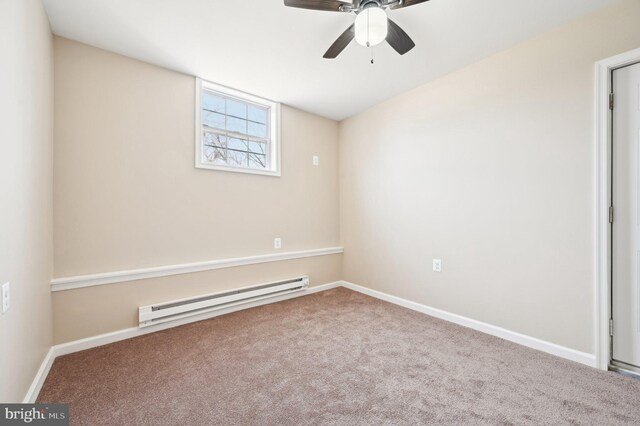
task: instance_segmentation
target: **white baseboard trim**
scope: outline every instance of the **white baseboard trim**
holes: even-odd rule
[[[25,403],[35,401],[56,357],[73,353],[167,329],[254,307],[278,302],[332,289],[341,286],[360,293],[463,326],[488,334],[531,348],[596,368],[596,356],[515,332],[496,326],[407,300],[349,282],[339,281],[309,288],[303,292],[298,292],[257,301],[170,322],[143,328],[133,327],[100,335],[56,345],[49,350],[24,399]]]
[[[344,252],[343,247],[331,247],[317,249],[287,252],[267,254],[237,258],[220,259],[201,262],[163,266],[131,270],[110,272],[78,276],[55,278],[50,281],[51,291],[62,291],[94,286],[118,283],[153,278],[206,271],[218,269],[250,265],[312,257],[340,254]]]
[[[491,335],[528,347],[534,349],[538,350],[592,367],[597,367],[595,355],[579,351],[516,332],[510,330],[438,309],[404,299],[348,282],[342,280],[341,285],[346,288],[416,311],[441,319],[466,327]]]
[[[36,375],[23,400],[23,403],[34,403],[43,385],[45,380],[48,375],[56,355],[55,356],[55,352],[54,347],[50,347],[48,351],[37,372]]]

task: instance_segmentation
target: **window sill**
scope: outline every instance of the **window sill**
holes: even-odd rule
[[[273,171],[271,170],[263,170],[238,167],[219,165],[209,164],[203,163],[199,163],[194,166],[198,169],[215,170],[229,172],[243,173],[248,174],[253,174],[277,177],[281,176],[280,170]]]

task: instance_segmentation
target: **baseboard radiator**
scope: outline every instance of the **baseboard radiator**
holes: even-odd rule
[[[287,294],[306,290],[309,285],[308,275],[277,282],[242,288],[216,293],[198,296],[192,298],[176,300],[157,304],[139,307],[139,326],[144,327],[218,310]]]

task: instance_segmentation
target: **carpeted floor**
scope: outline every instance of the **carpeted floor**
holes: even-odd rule
[[[587,367],[340,288],[235,313],[61,357],[56,360],[37,401],[70,403],[71,425],[298,425],[505,424],[589,424],[593,425],[640,424],[640,381]]]

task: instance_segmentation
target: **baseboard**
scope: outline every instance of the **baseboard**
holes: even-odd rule
[[[141,328],[137,327],[133,327],[90,337],[56,345],[53,347],[55,356],[65,355],[128,339],[187,324],[208,319],[230,313],[255,307],[279,302],[331,289],[340,286],[342,282],[334,282],[317,286],[309,287],[305,291],[282,295],[234,306],[227,308],[192,316],[174,321]]]
[[[48,351],[37,372],[36,375],[23,400],[23,403],[34,403],[43,385],[45,380],[48,375],[56,355],[55,356],[55,351],[53,346]]]
[[[431,307],[404,299],[348,282],[342,280],[341,285],[346,288],[416,311],[463,326],[488,334],[525,346],[592,367],[597,367],[595,355],[579,351],[549,342],[476,320]]]
[[[592,367],[597,367],[595,355],[582,352],[479,321],[414,302],[371,289],[347,281],[340,281],[308,288],[305,292],[293,293],[248,303],[171,322],[143,328],[133,327],[100,335],[56,345],[49,350],[24,399],[25,403],[35,401],[56,357],[73,353],[132,338],[159,331],[207,319],[241,310],[304,296],[342,286],[351,290],[444,320],[482,332],[531,348],[538,350]]]

